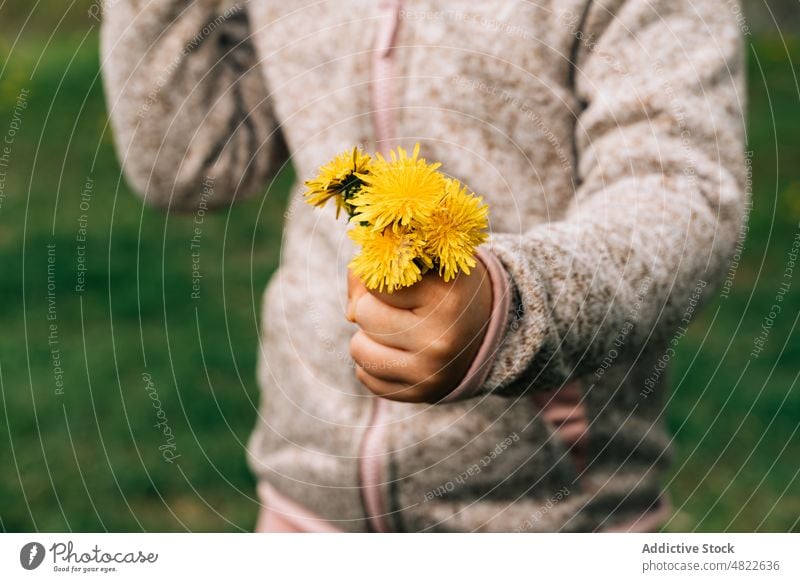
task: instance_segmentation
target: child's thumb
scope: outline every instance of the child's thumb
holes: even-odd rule
[[[433,286],[437,285],[440,280],[434,275],[432,276],[426,276],[420,281],[409,287],[405,287],[397,289],[390,293],[376,290],[368,291],[380,301],[386,305],[399,309],[412,310],[426,305]]]

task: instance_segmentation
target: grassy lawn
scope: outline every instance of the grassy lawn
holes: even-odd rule
[[[257,509],[252,480],[245,463],[244,446],[255,419],[257,391],[254,375],[260,293],[278,262],[284,206],[291,175],[282,175],[262,196],[203,219],[200,255],[202,278],[200,299],[191,299],[193,216],[168,215],[142,206],[121,177],[107,124],[94,34],[16,48],[9,60],[10,42],[0,46],[0,135],[17,120],[0,201],[0,395],[3,401],[0,416],[0,530],[224,531],[251,530]],[[750,109],[749,149],[753,150],[754,205],[749,234],[729,295],[708,306],[681,344],[675,368],[669,418],[678,454],[669,488],[676,511],[667,530],[800,530],[800,459],[797,316],[800,311],[800,269],[758,358],[749,356],[782,283],[788,254],[800,220],[800,96],[780,40],[759,40],[749,53]],[[800,43],[793,39],[789,48],[794,63],[800,62]],[[179,457],[171,464],[162,457],[166,450]],[[15,110],[21,89],[26,107]]]

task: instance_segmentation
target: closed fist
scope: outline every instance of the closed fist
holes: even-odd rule
[[[491,313],[492,303],[491,283],[485,267],[479,260],[469,276],[462,273],[446,284],[435,272],[427,273],[418,284],[388,294],[369,290],[352,272],[348,272],[348,295],[347,318],[361,328],[351,339],[350,352],[356,364],[356,376],[363,385],[376,395],[392,400],[408,402],[436,402],[456,388],[466,374],[483,340]]]

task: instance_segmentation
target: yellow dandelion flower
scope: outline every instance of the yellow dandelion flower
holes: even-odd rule
[[[324,206],[331,197],[335,199],[337,207],[336,216],[338,217],[343,208],[351,215],[353,211],[351,200],[361,188],[362,181],[359,175],[368,173],[371,161],[371,157],[357,147],[350,151],[341,153],[331,161],[320,168],[316,178],[305,182],[307,189],[304,195],[309,204],[320,207]]]
[[[461,270],[468,275],[475,266],[475,248],[487,239],[486,230],[488,226],[488,207],[483,203],[481,198],[470,193],[458,180],[447,179],[445,192],[431,219],[422,225],[423,231],[422,235],[426,242],[425,250],[428,255],[435,258],[438,265],[439,273],[445,281],[451,281]]]
[[[428,164],[424,158],[419,158],[419,144],[416,144],[410,157],[404,149],[398,147],[396,152],[390,152],[391,160],[386,160],[379,154],[370,166],[369,174],[358,174],[364,185],[352,202],[357,212],[352,221],[370,224],[376,231],[381,231],[388,226],[408,226],[426,221],[431,217],[442,195],[446,179],[437,171],[441,164]]]
[[[361,252],[350,262],[350,267],[369,289],[391,293],[400,288],[410,286],[419,281],[426,269],[432,267],[432,262],[424,253],[424,242],[415,231],[401,227],[397,228],[388,228],[382,231],[376,231],[370,226],[358,225],[348,233],[350,238],[361,247]]]

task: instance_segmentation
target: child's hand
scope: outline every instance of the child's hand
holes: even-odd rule
[[[361,328],[353,337],[350,346],[351,355],[357,365],[356,376],[371,392],[388,399],[409,402],[436,402],[458,386],[469,368],[483,339],[492,307],[491,281],[485,268],[479,260],[470,275],[459,274],[456,279],[446,283],[434,273],[429,273],[418,283],[390,294],[369,291],[355,275],[349,272],[347,318]]]

